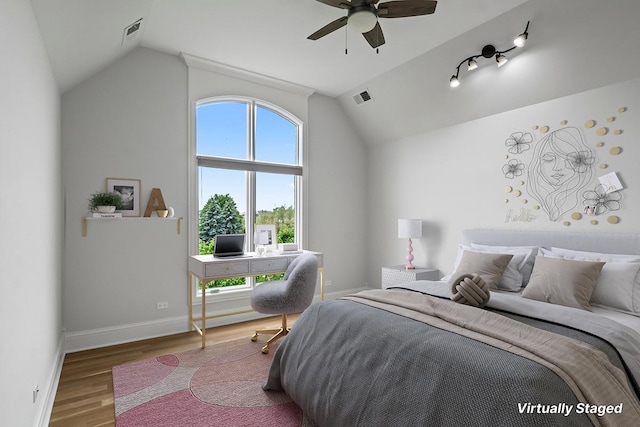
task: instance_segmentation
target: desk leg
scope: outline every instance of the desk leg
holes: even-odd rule
[[[206,283],[208,283],[209,282],[202,281],[202,322],[201,326],[202,336],[202,342],[201,346],[204,350],[206,343],[205,345],[206,339]]]
[[[188,292],[189,322],[189,331],[193,331],[193,277],[194,277],[192,273],[189,274],[188,288]]]
[[[319,268],[320,276],[320,285],[321,297],[321,301],[324,301],[324,268]]]

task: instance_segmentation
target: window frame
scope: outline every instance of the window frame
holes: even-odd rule
[[[189,256],[199,254],[199,200],[200,180],[198,171],[201,166],[215,168],[245,171],[246,186],[245,241],[245,251],[254,246],[254,234],[252,228],[256,218],[256,173],[260,172],[293,175],[294,181],[295,242],[304,248],[305,212],[305,190],[306,184],[304,167],[305,161],[305,127],[303,121],[293,114],[278,105],[253,97],[237,96],[214,96],[195,101],[190,109],[190,118],[189,189],[189,242],[188,246]],[[241,159],[197,154],[197,107],[215,102],[236,102],[245,103],[247,107],[247,145],[248,159]],[[255,160],[256,120],[258,107],[269,109],[296,126],[297,146],[296,150],[297,164],[282,164]],[[255,278],[249,275],[246,286],[230,287],[229,289],[219,288],[215,291],[208,290],[207,295],[214,293],[219,295],[215,298],[221,301],[245,297],[246,293],[251,291],[255,285]],[[195,286],[193,292],[194,301],[201,301],[201,294]]]

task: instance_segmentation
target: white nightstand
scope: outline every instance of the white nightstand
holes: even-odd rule
[[[436,281],[440,279],[440,275],[439,270],[435,269],[417,267],[411,270],[407,270],[404,265],[396,265],[398,266],[382,267],[382,288],[385,289],[394,286],[399,286],[405,283],[420,280]]]

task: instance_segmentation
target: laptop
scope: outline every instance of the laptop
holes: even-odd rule
[[[244,256],[244,246],[245,234],[220,234],[215,236],[214,257],[221,257]]]

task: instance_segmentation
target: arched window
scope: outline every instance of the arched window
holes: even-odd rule
[[[196,107],[195,133],[198,174],[197,184],[199,245],[199,254],[212,253],[215,234],[242,233],[246,235],[245,250],[251,252],[259,242],[256,230],[267,229],[274,225],[276,232],[266,249],[276,250],[278,243],[300,243],[301,224],[302,152],[302,122],[279,107],[255,99],[237,98],[214,98],[198,102]],[[224,287],[253,286],[253,280],[239,279],[212,282],[208,287]]]

